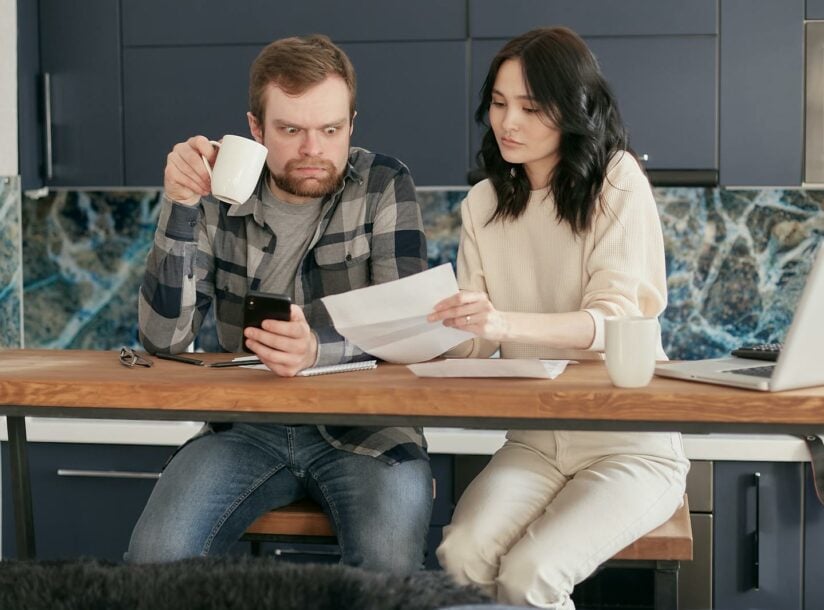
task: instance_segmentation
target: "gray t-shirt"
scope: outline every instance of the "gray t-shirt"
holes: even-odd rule
[[[262,190],[262,199],[265,221],[276,237],[276,246],[274,254],[274,265],[271,273],[265,278],[260,287],[260,291],[286,294],[294,300],[294,290],[297,268],[312,240],[318,227],[322,208],[322,198],[314,199],[302,204],[292,204],[284,202],[273,195],[267,184]]]

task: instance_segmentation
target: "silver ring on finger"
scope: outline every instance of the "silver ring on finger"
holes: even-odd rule
[[[470,325],[471,325],[471,317],[470,315],[466,315],[465,318],[465,322],[467,326]]]

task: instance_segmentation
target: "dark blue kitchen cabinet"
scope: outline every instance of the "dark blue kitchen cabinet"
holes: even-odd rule
[[[765,0],[721,0],[720,66],[721,76],[720,109],[720,180],[723,185],[763,186],[797,186],[801,184],[804,135],[804,49],[803,38],[804,0],[790,0],[775,2]]]
[[[44,117],[41,102],[43,85],[40,73],[39,27],[38,6],[37,2],[22,2],[17,5],[17,78],[18,156],[19,170],[23,190],[38,188],[42,186],[41,166],[43,162],[43,141],[40,123]]]
[[[319,32],[330,36],[351,58],[357,74],[358,99],[353,144],[397,157],[409,166],[417,185],[464,185],[467,165],[468,114],[466,104],[466,30],[465,7],[463,0],[425,0],[421,2],[362,0],[353,4],[316,0],[290,5],[287,14],[278,3],[250,0],[229,5],[218,1],[187,0],[173,5],[158,1],[123,0],[126,185],[133,186],[160,185],[167,153],[176,142],[198,133],[217,139],[226,133],[248,134],[248,67],[263,46],[280,37]]]
[[[162,186],[166,157],[174,145],[194,135],[202,134],[212,139],[219,139],[226,134],[250,136],[246,113],[248,109],[248,69],[260,48],[249,46],[205,46],[201,47],[126,47],[123,54],[125,159],[126,163],[125,183],[130,186]]]
[[[29,456],[33,501],[37,558],[42,559],[74,558],[84,556],[120,562],[127,548],[132,530],[155,484],[158,474],[174,448],[170,447],[54,443],[29,443]],[[2,516],[2,541],[3,557],[14,557],[16,553],[13,510],[11,501],[8,442],[2,444]]]
[[[468,113],[465,101],[466,81],[466,49],[463,41],[402,41],[398,42],[339,42],[351,59],[357,72],[358,98],[353,144],[396,157],[408,165],[418,185],[452,185],[464,183],[467,164]],[[246,114],[248,107],[248,68],[261,47],[246,45],[231,46],[128,47],[124,49],[125,135],[126,184],[132,186],[161,185],[166,155],[174,144],[196,133],[217,139],[227,133],[249,135]]]
[[[454,491],[455,479],[455,456],[442,454],[431,454],[430,460],[435,488],[435,495],[427,540],[427,548],[424,562],[427,569],[440,569],[436,554],[436,550],[442,539],[443,527],[450,523],[454,509],[455,501]]]
[[[712,35],[666,36],[607,36],[586,38],[618,100],[620,112],[629,130],[631,147],[640,155],[647,155],[646,168],[653,170],[717,170],[717,121],[716,111],[717,89],[716,37]],[[472,41],[472,105],[474,110],[491,59],[506,41],[499,39]],[[479,129],[473,129],[472,152],[479,149]]]
[[[467,51],[465,41],[423,41],[419,42],[341,43],[358,71],[358,115],[355,120],[353,144],[397,157],[409,166],[417,185],[465,185],[468,165],[467,149],[469,114],[466,102],[467,77],[466,73]]]
[[[107,0],[91,0],[78,4],[55,0],[40,0],[37,27],[27,22],[32,18],[31,6],[20,11],[21,30],[28,37],[20,43],[22,48],[31,46],[30,36],[39,30],[40,62],[39,73],[31,66],[26,67],[23,75],[26,100],[35,102],[31,89],[37,88],[37,113],[29,106],[21,115],[21,166],[24,188],[46,186],[123,185],[121,76],[120,61],[120,3]]]
[[[474,110],[491,59],[509,38],[538,27],[568,26],[584,38],[596,57],[617,98],[622,116],[629,130],[631,147],[641,156],[646,155],[646,168],[652,170],[703,170],[712,174],[717,170],[717,104],[718,86],[717,53],[718,27],[717,0],[703,0],[686,4],[674,0],[652,3],[635,0],[617,3],[600,0],[585,0],[581,2],[538,2],[534,0],[519,0],[503,3],[492,0],[471,0],[469,6],[469,28],[472,41],[471,95],[470,104]],[[470,148],[474,157],[479,147],[480,129],[472,128]]]
[[[805,467],[804,497],[805,505],[804,538],[804,547],[805,583],[804,590],[805,610],[820,610],[824,605],[824,507],[816,495],[814,487],[811,467],[808,463]]]
[[[464,39],[466,35],[465,0],[360,0],[344,2],[325,0],[304,0],[295,3],[273,2],[269,0],[240,0],[230,3],[219,0],[181,0],[171,3],[161,0],[122,0],[124,45],[132,46],[264,45],[276,39],[289,36],[322,33],[337,41],[398,41]]]
[[[806,18],[809,20],[820,20],[824,19],[824,0],[806,0]]]
[[[469,13],[470,35],[473,39],[484,38],[510,38],[537,27],[548,26],[567,26],[584,37],[601,36],[666,35],[692,35],[705,34],[714,35],[718,33],[717,0],[693,0],[687,3],[679,0],[659,0],[652,2],[645,0],[625,0],[619,3],[608,0],[578,0],[574,2],[535,0],[469,0]]]
[[[721,610],[803,610],[803,567],[802,563],[803,537],[802,485],[804,464],[797,463],[735,462],[716,462],[714,477],[714,539],[713,590],[714,608]]]
[[[346,3],[316,0],[289,5],[260,0],[227,3],[216,0],[186,0],[170,3],[153,0],[90,0],[78,6],[57,0],[18,5],[18,80],[20,163],[24,188],[111,186],[156,187],[161,184],[166,154],[175,143],[197,132],[218,138],[226,133],[246,134],[248,66],[263,45],[282,36],[320,32],[328,35],[351,55],[359,77],[359,102],[353,144],[396,156],[409,165],[418,186],[465,185],[467,169],[474,167],[479,138],[472,117],[489,60],[506,40],[527,30],[545,25],[566,25],[579,32],[593,49],[617,96],[636,153],[647,156],[646,167],[653,172],[688,171],[701,183],[714,182],[743,186],[796,186],[801,185],[803,132],[803,18],[824,18],[824,0],[710,0],[612,1],[474,0],[360,0]],[[685,173],[665,183],[691,184]]]

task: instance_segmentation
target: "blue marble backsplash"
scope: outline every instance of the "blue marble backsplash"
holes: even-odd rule
[[[824,191],[782,190],[729,190],[714,188],[655,188],[665,235],[670,303],[662,319],[665,349],[671,358],[690,359],[724,355],[740,344],[781,340],[786,331],[817,246],[824,234]],[[137,345],[136,324],[137,294],[145,258],[150,246],[157,217],[159,193],[154,191],[122,192],[59,191],[40,199],[23,199],[22,209],[25,347],[112,349],[124,344]],[[460,232],[459,206],[465,191],[423,191],[419,192],[429,243],[429,258],[432,265],[455,260]],[[3,345],[14,345],[23,331],[10,323],[21,304],[13,289],[20,266],[9,244],[15,240],[14,201],[5,190],[0,192],[0,248],[4,249],[0,269],[0,301]]]
[[[20,247],[20,183],[18,177],[0,177],[0,348],[14,348],[22,346],[21,302],[22,304],[22,282],[23,272]]]

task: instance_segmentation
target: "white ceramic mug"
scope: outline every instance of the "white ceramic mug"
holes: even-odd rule
[[[212,194],[219,200],[236,205],[241,204],[248,200],[259,180],[268,152],[265,146],[251,139],[233,135],[225,135],[221,142],[211,141],[219,149],[213,169],[204,156],[202,158],[211,179],[211,185]]]
[[[618,387],[631,388],[647,386],[653,376],[659,342],[660,328],[656,317],[616,317],[605,319],[605,357],[608,374],[614,385]]]

